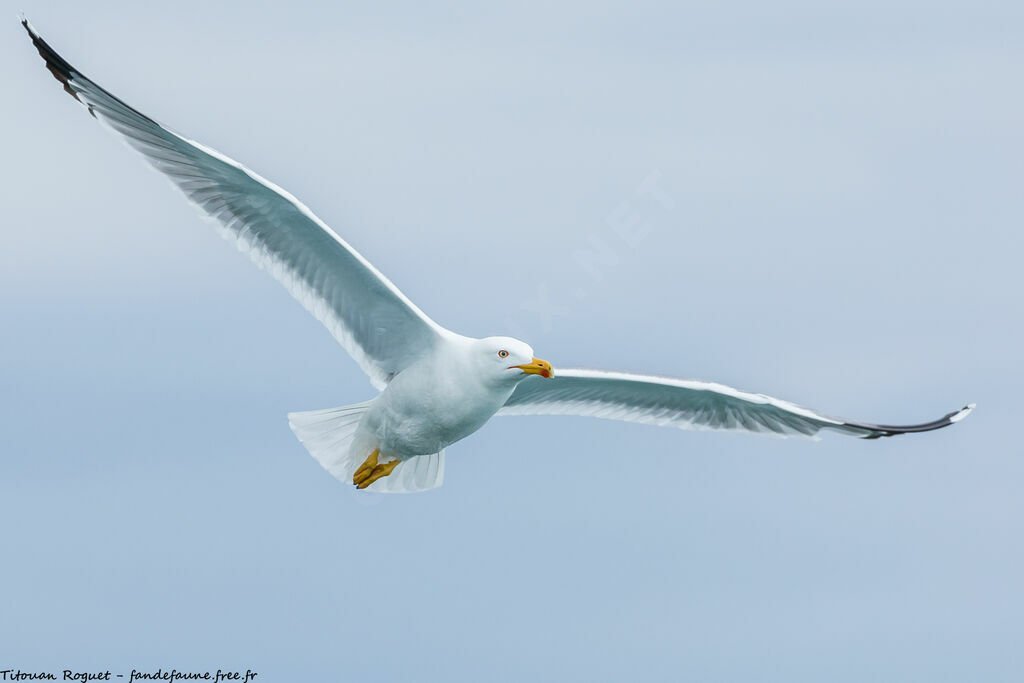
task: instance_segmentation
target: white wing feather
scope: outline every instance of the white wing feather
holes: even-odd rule
[[[726,429],[787,435],[814,436],[820,429],[828,429],[864,438],[874,438],[912,432],[928,431],[947,426],[964,418],[974,408],[972,404],[932,422],[917,425],[897,426],[870,424],[830,417],[776,398],[737,390],[720,384],[632,374],[579,369],[557,369],[551,379],[532,377],[522,380],[498,415],[528,415],[551,414],[588,416],[689,429]]]
[[[151,165],[168,177],[197,207],[220,223],[220,232],[262,268],[266,269],[310,312],[321,322],[364,370],[378,389],[416,358],[430,350],[447,331],[432,321],[366,260],[292,195],[218,152],[182,136],[137,111],[84,76],[59,56],[24,19],[23,24],[48,68],[68,92],[142,154]]]

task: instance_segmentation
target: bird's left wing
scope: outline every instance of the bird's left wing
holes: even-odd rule
[[[830,417],[769,396],[741,391],[719,384],[642,375],[579,369],[558,369],[551,379],[531,377],[521,381],[498,415],[568,414],[693,429],[727,429],[788,435],[814,436],[820,429],[828,429],[864,438],[873,438],[938,429],[960,421],[974,408],[973,404],[931,422],[915,425],[899,426],[871,424]]]
[[[134,109],[87,78],[52,49],[25,19],[21,21],[51,73],[92,115],[108,125],[178,187],[202,211],[219,222],[222,234],[282,283],[293,296],[324,325],[370,377],[375,387],[382,388],[391,377],[433,346],[447,331],[432,321],[376,269],[293,196],[233,160],[176,133]]]

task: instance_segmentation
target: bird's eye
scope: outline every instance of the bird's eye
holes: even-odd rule
[[[501,358],[506,358],[509,356],[509,352],[503,349],[498,351],[498,356]]]

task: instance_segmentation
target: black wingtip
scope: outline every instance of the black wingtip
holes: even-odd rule
[[[73,67],[46,43],[24,15],[21,15],[21,22],[37,50],[46,63],[46,67],[57,80],[62,83],[65,91],[77,100],[81,102],[76,92],[71,88],[70,84],[78,74]]]
[[[35,30],[23,12],[19,13],[19,17],[21,25],[25,28],[33,42],[41,37],[39,35]]]
[[[863,437],[868,440],[894,436],[910,433],[916,433],[936,430],[950,426],[967,418],[977,405],[971,402],[960,409],[931,422],[915,425],[901,426],[879,425],[868,425],[857,423],[846,423],[852,426],[870,429],[874,432]]]

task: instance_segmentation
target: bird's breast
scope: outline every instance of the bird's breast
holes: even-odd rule
[[[383,451],[405,456],[432,454],[476,431],[494,415],[512,392],[500,387],[489,387],[470,381],[460,381],[457,377],[403,376],[404,372],[396,377],[375,402],[372,419],[380,440]]]

